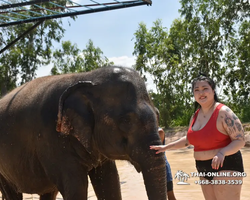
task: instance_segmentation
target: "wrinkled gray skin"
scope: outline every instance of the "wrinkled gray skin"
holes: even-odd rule
[[[22,193],[39,194],[41,200],[54,200],[58,191],[62,194],[64,200],[87,200],[88,175],[99,200],[120,200],[121,196],[119,179],[114,160],[118,159],[130,161],[138,172],[142,172],[148,197],[151,200],[166,200],[166,182],[164,154],[155,155],[155,151],[149,149],[149,145],[157,145],[161,144],[158,134],[155,111],[147,93],[144,82],[136,72],[130,68],[112,67],[106,67],[91,72],[45,77],[34,80],[14,90],[0,100],[0,189],[7,200],[22,200]]]

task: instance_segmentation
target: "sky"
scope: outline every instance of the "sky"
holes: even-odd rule
[[[148,29],[152,27],[154,22],[158,19],[161,19],[164,27],[170,28],[173,20],[179,18],[181,14],[177,11],[181,8],[181,6],[178,0],[152,0],[152,5],[150,6],[145,5],[115,10],[83,15],[78,15],[75,21],[68,17],[63,19],[63,25],[66,30],[62,41],[71,41],[72,44],[77,44],[79,49],[84,49],[90,38],[93,42],[95,47],[99,47],[103,51],[103,55],[105,56],[116,65],[130,67],[135,63],[135,59],[132,54],[134,50],[134,45],[135,39],[133,39],[135,33],[139,26],[139,23],[142,22],[146,24]],[[37,77],[49,75],[50,73],[51,65],[39,68],[37,72]],[[58,48],[62,45],[56,43],[53,48]],[[78,0],[78,2],[84,4],[84,0]],[[112,0],[108,0],[105,2],[113,2]]]

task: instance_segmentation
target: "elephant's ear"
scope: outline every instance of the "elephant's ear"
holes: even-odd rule
[[[81,81],[76,84],[69,87],[64,91],[59,100],[58,118],[57,123],[56,130],[65,136],[70,134],[77,138],[89,153],[93,152],[92,151],[91,146],[91,137],[93,132],[94,126],[94,114],[92,105],[91,96],[90,98],[91,92],[89,92],[93,89],[94,85],[91,81]]]

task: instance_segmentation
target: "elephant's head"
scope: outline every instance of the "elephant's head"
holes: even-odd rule
[[[60,99],[58,116],[57,131],[67,135],[70,134],[77,138],[90,154],[94,154],[98,152],[104,156],[111,159],[116,159],[129,160],[135,167],[138,171],[142,171],[149,199],[154,200],[156,199],[161,200],[166,199],[166,184],[165,159],[163,154],[156,155],[154,151],[150,150],[149,146],[161,144],[158,132],[157,121],[154,107],[148,95],[144,82],[136,71],[129,68],[113,67],[108,67],[93,71],[83,78],[85,79],[69,87],[62,95]]]

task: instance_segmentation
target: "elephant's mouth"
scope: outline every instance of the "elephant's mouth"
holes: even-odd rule
[[[139,173],[142,171],[140,165],[136,162],[132,160],[130,160],[131,164],[135,167],[136,171]]]
[[[140,165],[129,157],[127,156],[129,155],[118,155],[120,156],[115,155],[111,155],[110,154],[109,159],[111,159],[118,160],[116,159],[121,160],[126,160],[130,162],[135,168],[138,173],[140,173],[142,171]]]
[[[109,154],[109,156],[106,156],[110,159],[119,160],[129,160],[128,156],[127,155],[123,155]]]

